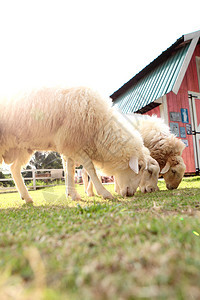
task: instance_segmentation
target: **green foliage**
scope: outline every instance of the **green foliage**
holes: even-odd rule
[[[2,181],[4,182],[0,182],[0,187],[13,187],[15,185],[13,181]],[[4,174],[1,172],[3,174],[0,174],[0,178],[5,179],[10,179],[11,177],[12,176],[8,174]]]
[[[0,173],[0,178],[4,179],[5,177],[5,176],[2,172],[1,170]]]
[[[24,178],[32,178],[32,171],[29,171],[28,170],[32,169],[33,168],[29,165],[27,165],[25,169],[26,171],[27,169],[27,171],[27,172],[23,172],[22,174]],[[26,183],[27,185],[27,180]],[[28,182],[30,182],[29,180]]]
[[[55,185],[59,185],[63,184],[64,186],[64,180],[58,179],[48,179],[48,176],[47,179],[43,180],[38,180],[37,178],[37,184],[36,182],[37,188],[41,186]],[[33,185],[33,181],[31,181],[27,183],[27,180],[26,182],[26,186],[28,187],[32,187]]]
[[[35,152],[35,153],[31,159],[30,161],[30,165],[34,166],[37,169],[62,169],[62,161],[60,156],[61,155],[56,152]]]
[[[200,299],[200,293],[200,200],[199,177],[184,179],[177,190],[170,191],[166,190],[164,182],[159,180],[160,191],[149,194],[136,193],[134,197],[125,199],[115,194],[113,185],[106,186],[115,196],[113,200],[105,200],[98,196],[89,198],[84,194],[83,186],[76,185],[83,199],[77,202],[65,197],[65,186],[59,186],[30,192],[35,204],[26,206],[17,193],[0,195],[0,293],[0,298],[5,299],[4,295],[10,295],[15,294],[15,299],[112,299]]]

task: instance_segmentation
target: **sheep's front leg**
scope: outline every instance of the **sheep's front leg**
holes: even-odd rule
[[[26,201],[26,203],[32,203],[33,201],[29,194],[24,182],[24,181],[21,174],[21,164],[19,160],[15,160],[13,164],[11,166],[11,171],[13,179],[18,190],[22,199]]]
[[[70,196],[71,196],[72,200],[81,200],[81,196],[77,193],[75,186],[74,177],[75,173],[75,169],[74,162],[71,158],[64,158],[63,161],[64,161],[63,166],[64,165],[65,175],[66,189],[66,193],[67,197]],[[65,163],[65,166],[64,164]]]
[[[83,151],[78,155],[80,155],[78,158],[78,160],[83,166],[86,170],[90,177],[93,183],[98,194],[103,196],[103,198],[108,199],[113,199],[113,197],[110,192],[106,190],[100,181],[97,175],[92,161],[87,154]]]

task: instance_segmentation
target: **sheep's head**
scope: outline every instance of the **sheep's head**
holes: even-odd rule
[[[186,167],[183,160],[181,156],[175,156],[168,158],[167,162],[165,166],[161,171],[161,174],[163,174],[164,179],[166,183],[166,187],[170,190],[175,189],[178,187],[184,175],[184,174]]]
[[[149,156],[146,169],[143,172],[141,180],[139,185],[141,192],[145,193],[148,192],[152,192],[158,190],[158,186],[157,185],[160,169],[158,162],[150,156]]]
[[[114,174],[115,178],[115,191],[123,197],[127,197],[125,196],[131,197],[134,195],[139,185],[142,175],[143,172],[146,166],[146,161],[142,159],[141,158],[138,162],[138,158],[136,158],[132,157],[129,162],[129,166],[127,169],[123,170],[119,170]]]
[[[146,160],[142,159],[141,158],[138,162],[138,158],[136,158],[132,157],[129,162],[129,166],[127,169],[123,170],[119,170],[114,174],[115,178],[115,191],[123,197],[130,196],[130,197],[134,195],[139,185],[142,175],[143,172],[146,167]]]

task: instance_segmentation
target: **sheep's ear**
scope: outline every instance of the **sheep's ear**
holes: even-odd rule
[[[138,158],[132,157],[131,156],[129,163],[130,168],[137,174],[139,173],[138,160]]]
[[[165,174],[167,171],[168,173],[168,171],[170,167],[170,163],[168,162],[167,162],[163,169],[162,169],[160,173],[163,174]]]

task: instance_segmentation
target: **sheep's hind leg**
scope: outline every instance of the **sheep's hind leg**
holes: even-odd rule
[[[11,166],[11,171],[13,179],[19,192],[22,199],[26,201],[26,203],[32,203],[33,201],[29,194],[24,182],[24,181],[21,174],[21,165],[22,165],[18,159],[16,160],[15,160]]]
[[[79,156],[78,159],[79,163],[83,165],[83,166],[86,170],[90,177],[93,183],[98,194],[103,196],[103,198],[108,199],[113,199],[113,197],[111,193],[105,189],[101,182],[100,181],[97,175],[92,161],[87,154],[83,151],[82,150],[80,154],[79,152]]]
[[[87,195],[90,197],[94,196],[93,185],[91,178],[90,179],[87,189]]]
[[[65,177],[66,189],[66,193],[67,197],[70,196],[71,196],[72,200],[81,200],[81,196],[77,193],[75,186],[74,177],[75,173],[75,169],[74,162],[71,158],[63,158],[63,164],[65,172]]]
[[[115,192],[119,194],[120,194],[120,190],[118,184],[116,180],[116,177],[115,180],[115,186],[114,184],[115,188]]]
[[[86,194],[87,193],[87,189],[89,184],[88,175],[85,169],[83,167],[82,173],[82,177],[84,186],[84,190]]]
[[[83,167],[82,175],[84,187],[85,193],[88,193],[86,194],[90,197],[94,196],[93,187],[93,185],[90,177],[90,180],[88,180],[89,175],[88,174],[84,168]]]

